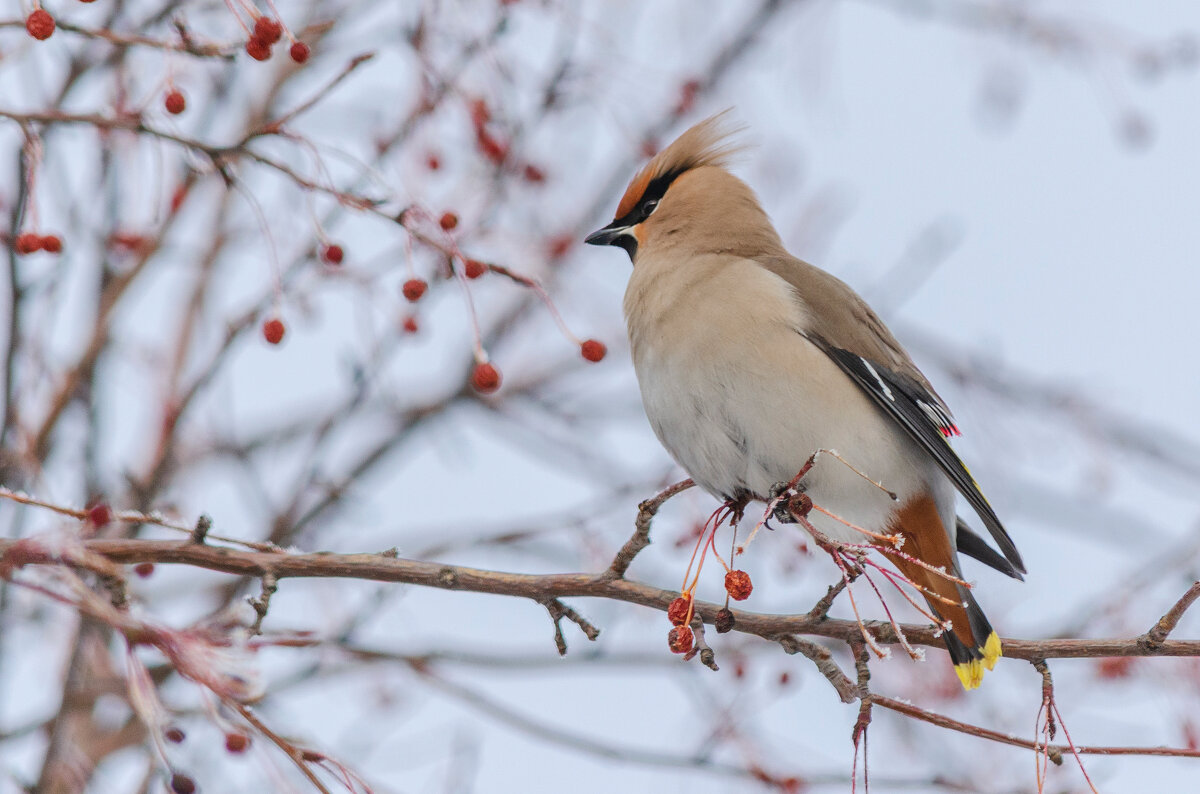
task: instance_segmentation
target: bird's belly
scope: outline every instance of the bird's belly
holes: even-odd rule
[[[925,461],[915,444],[822,352],[793,329],[781,329],[776,333],[764,332],[766,345],[751,355],[719,355],[711,339],[707,345],[702,335],[666,354],[648,356],[636,363],[647,415],[662,444],[702,488],[723,499],[749,495],[762,500],[776,483],[790,481],[813,454],[825,449],[801,483],[818,508],[811,515],[815,527],[836,540],[861,543],[865,536],[852,527],[883,532],[896,506],[925,489],[943,492],[950,483]]]

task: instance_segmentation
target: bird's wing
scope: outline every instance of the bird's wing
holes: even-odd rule
[[[937,463],[982,520],[1003,554],[1018,572],[1025,572],[1024,564],[1014,544],[969,471],[945,439],[959,432],[948,408],[894,337],[871,308],[845,282],[792,256],[768,256],[756,261],[790,283],[803,307],[808,327],[799,330],[830,357],[868,396],[897,422]]]
[[[1019,580],[1024,580],[1023,576],[1005,557],[989,546],[985,540],[977,534],[959,516],[957,520],[956,537],[956,546],[958,551],[1006,575]]]

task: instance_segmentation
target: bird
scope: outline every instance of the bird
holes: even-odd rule
[[[818,450],[826,450],[797,485],[820,510],[809,513],[811,525],[835,543],[863,543],[859,529],[901,537],[903,554],[885,552],[892,564],[920,589],[938,622],[955,671],[965,689],[975,689],[1003,654],[1002,644],[969,588],[912,560],[962,579],[959,552],[1021,581],[1027,570],[1015,544],[948,439],[961,434],[948,407],[881,319],[851,287],[831,274],[790,254],[753,190],[729,168],[740,147],[727,110],[693,126],[657,154],[632,178],[610,223],[586,237],[585,243],[623,248],[633,264],[623,302],[632,359],[647,419],[662,445],[699,487],[728,503],[770,502]],[[991,535],[998,552],[956,514],[956,493],[962,495]]]

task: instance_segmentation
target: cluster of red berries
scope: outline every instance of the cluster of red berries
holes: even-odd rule
[[[692,650],[694,643],[694,634],[689,625],[693,612],[693,599],[690,593],[685,593],[673,600],[668,609],[668,617],[673,626],[668,635],[668,646],[673,653],[684,654]]]
[[[25,232],[18,235],[14,241],[14,250],[20,254],[30,254],[39,251],[44,251],[51,254],[61,253],[63,246],[61,239],[55,235],[40,235],[30,232]]]
[[[668,647],[674,653],[685,654],[691,651],[694,645],[694,634],[689,625],[694,612],[692,594],[685,592],[671,602],[667,611],[667,616],[673,627],[668,634]],[[743,570],[729,570],[725,578],[725,589],[730,598],[740,601],[749,597],[753,588],[749,575]],[[732,611],[726,607],[719,610],[714,619],[714,625],[718,633],[726,633],[733,629],[735,619]]]
[[[256,17],[252,35],[245,45],[245,49],[248,55],[258,61],[268,60],[271,56],[271,49],[273,45],[280,41],[283,35],[283,26],[280,21],[264,15]],[[297,41],[292,43],[288,53],[295,63],[304,63],[310,55],[310,48],[302,42]]]
[[[46,40],[54,33],[56,26],[55,20],[48,12],[41,8],[36,8],[26,17],[25,26],[29,35],[38,40]]]

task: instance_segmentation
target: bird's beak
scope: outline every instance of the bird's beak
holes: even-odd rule
[[[618,239],[625,235],[629,234],[632,227],[624,225],[620,225],[615,221],[607,226],[592,233],[585,238],[584,242],[593,245],[609,245],[618,244]]]

